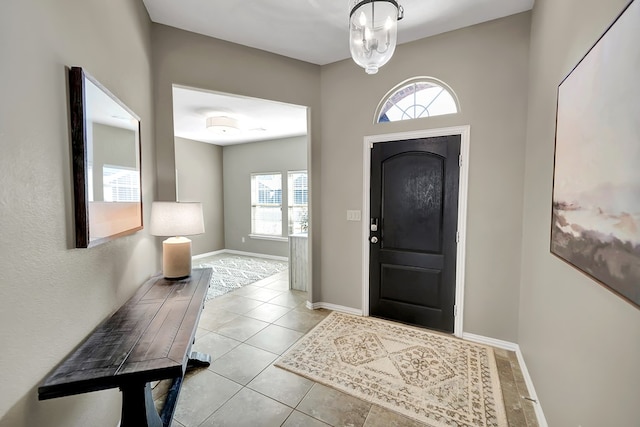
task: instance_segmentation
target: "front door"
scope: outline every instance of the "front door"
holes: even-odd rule
[[[452,333],[454,328],[454,304],[455,300],[458,199],[460,144],[460,135],[375,143],[371,151],[370,226],[370,315]]]

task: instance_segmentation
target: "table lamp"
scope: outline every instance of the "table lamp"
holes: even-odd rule
[[[151,212],[150,233],[155,236],[173,236],[163,241],[163,249],[162,272],[164,277],[168,279],[178,279],[190,276],[191,272],[191,240],[183,236],[200,234],[204,233],[204,225],[202,204],[198,202],[153,202]]]

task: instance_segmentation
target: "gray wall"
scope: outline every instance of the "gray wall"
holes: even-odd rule
[[[555,130],[556,95],[558,85],[612,22],[626,4],[628,0],[613,0],[605,2],[594,0],[536,0],[532,20],[526,161],[520,322],[518,339],[550,426],[637,426],[640,419],[638,401],[640,386],[640,311],[578,271],[550,254],[549,246]]]
[[[288,257],[288,242],[259,239],[249,237],[251,230],[251,173],[270,172],[281,172],[283,179],[283,207],[282,212],[283,226],[288,228],[286,179],[288,171],[307,170],[307,136],[298,137],[235,145],[223,147],[225,231],[226,248],[236,250]],[[244,236],[245,242],[241,242]]]
[[[170,200],[175,190],[175,160],[172,123],[171,84],[177,84],[310,106],[311,116],[311,214],[313,287],[310,300],[362,309],[362,223],[346,221],[346,209],[362,209],[362,142],[365,135],[467,124],[471,124],[471,147],[465,312],[465,331],[511,341],[517,341],[522,215],[522,197],[530,13],[526,13],[399,46],[393,60],[374,76],[368,76],[349,59],[322,68],[233,44],[160,25],[152,25],[155,89],[158,181],[160,198]],[[459,115],[382,125],[372,125],[375,106],[388,90],[399,82],[417,75],[427,75],[442,79],[454,88],[463,104]],[[228,235],[225,242],[228,246],[236,245]]]
[[[183,202],[196,201],[202,203],[205,226],[205,233],[201,235],[189,236],[192,241],[192,254],[195,255],[225,249],[224,218],[222,147],[212,144],[176,137],[175,142],[175,157],[178,180],[178,200]]]
[[[399,46],[392,60],[373,76],[368,76],[349,59],[322,68],[322,101],[321,190],[322,244],[320,258],[322,274],[320,293],[313,295],[320,301],[356,308],[362,308],[362,248],[367,236],[362,236],[362,223],[346,221],[346,209],[362,209],[363,136],[462,125],[471,125],[464,318],[464,331],[510,341],[517,341],[522,213],[522,201],[530,13],[524,13]],[[460,114],[392,123],[372,124],[375,108],[386,92],[402,81],[420,75],[435,77],[449,84],[458,95],[461,105]]]
[[[156,240],[145,230],[90,249],[74,249],[74,227],[68,104],[67,67],[75,65],[83,67],[138,115],[142,125],[142,173],[144,220],[148,224],[150,203],[154,198],[155,178],[150,46],[150,21],[141,1],[119,0],[104,2],[73,0],[58,2],[39,0],[9,0],[0,2],[0,178],[3,187],[0,193],[0,340],[2,348],[0,355],[0,425],[15,427],[116,426],[120,417],[121,399],[118,389],[40,402],[37,398],[37,388],[47,374],[103,320],[119,307],[154,272],[159,270],[160,254]]]
[[[362,209],[362,142],[365,135],[471,124],[471,153],[467,247],[467,275],[465,309],[465,331],[512,341],[517,341],[522,215],[522,196],[530,13],[525,13],[399,46],[393,60],[374,76],[368,76],[350,60],[320,67],[156,24],[152,28],[158,181],[160,198],[171,200],[175,191],[171,85],[177,84],[310,106],[310,130],[311,216],[313,288],[309,299],[362,309],[361,247],[364,241],[360,223],[346,221],[346,209]],[[417,75],[427,75],[442,79],[454,88],[463,104],[459,115],[380,125],[371,124],[375,106],[388,90],[401,81]],[[226,246],[235,245],[227,235]]]
[[[311,210],[310,221],[312,240],[312,267],[314,284],[322,282],[319,265],[321,238],[321,219],[319,213],[319,203],[314,203],[315,197],[320,197],[320,163],[322,158],[320,124],[320,67],[318,66],[231,43],[157,24],[152,24],[152,40],[154,83],[157,175],[158,195],[161,200],[172,200],[175,195],[175,162],[172,99],[172,84],[176,84],[222,92],[277,101],[309,107],[308,121],[311,130],[308,136],[310,145],[308,167],[311,178],[310,197]]]
[[[636,425],[638,417],[637,397],[640,380],[640,311],[549,254],[550,213],[556,92],[558,84],[618,14],[628,0],[601,2],[594,0],[536,0],[534,11],[399,46],[393,60],[372,77],[348,60],[320,67],[156,24],[150,24],[141,1],[118,0],[103,4],[73,0],[55,3],[38,0],[8,0],[0,5],[0,51],[2,75],[0,82],[0,168],[1,192],[0,297],[0,376],[3,386],[0,408],[0,426],[58,426],[117,425],[121,399],[116,389],[38,403],[36,388],[45,376],[102,320],[121,305],[159,265],[158,242],[145,230],[92,249],[73,250],[73,209],[65,66],[82,65],[142,118],[143,193],[146,223],[156,188],[159,201],[174,199],[176,157],[172,124],[171,84],[177,84],[309,106],[312,186],[313,300],[361,308],[361,223],[345,222],[346,209],[362,209],[362,139],[366,135],[471,124],[471,139],[465,331],[520,343],[550,425],[566,426]],[[402,80],[418,75],[432,76],[446,81],[459,95],[463,111],[457,115],[373,126],[373,110],[386,91]]]

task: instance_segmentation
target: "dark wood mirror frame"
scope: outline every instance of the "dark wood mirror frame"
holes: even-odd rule
[[[140,118],[109,91],[80,67],[71,67],[69,72],[70,121],[74,193],[75,225],[75,240],[77,248],[86,248],[95,246],[113,239],[134,233],[143,228],[141,181],[141,161]],[[128,193],[131,200],[125,201],[106,201],[103,193],[99,201],[94,201],[92,196],[97,180],[90,176],[94,171],[94,124],[125,133],[125,145],[121,142],[117,142],[112,146],[106,145],[101,151],[108,152],[110,157],[122,156],[119,154],[113,155],[113,151],[125,151],[130,157],[120,169],[129,171],[137,181],[137,189],[130,187]],[[109,126],[93,120],[97,115],[114,122],[127,124],[123,126]],[[99,105],[94,105],[87,98],[88,92],[100,99]],[[98,178],[103,186],[102,173]],[[135,145],[128,144],[132,140]],[[90,191],[89,184],[93,187]]]

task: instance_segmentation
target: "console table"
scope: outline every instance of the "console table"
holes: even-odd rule
[[[121,427],[166,427],[171,425],[174,410],[183,377],[190,360],[190,351],[212,274],[212,269],[193,269],[190,277],[179,280],[168,280],[159,275],[152,277],[117,311],[94,330],[81,345],[68,356],[46,379],[38,389],[39,400],[48,399],[118,387],[122,392],[123,401]],[[164,379],[175,379],[161,414],[156,411],[151,394],[150,382]],[[206,366],[210,360],[207,355],[193,353],[200,358],[196,363]]]

